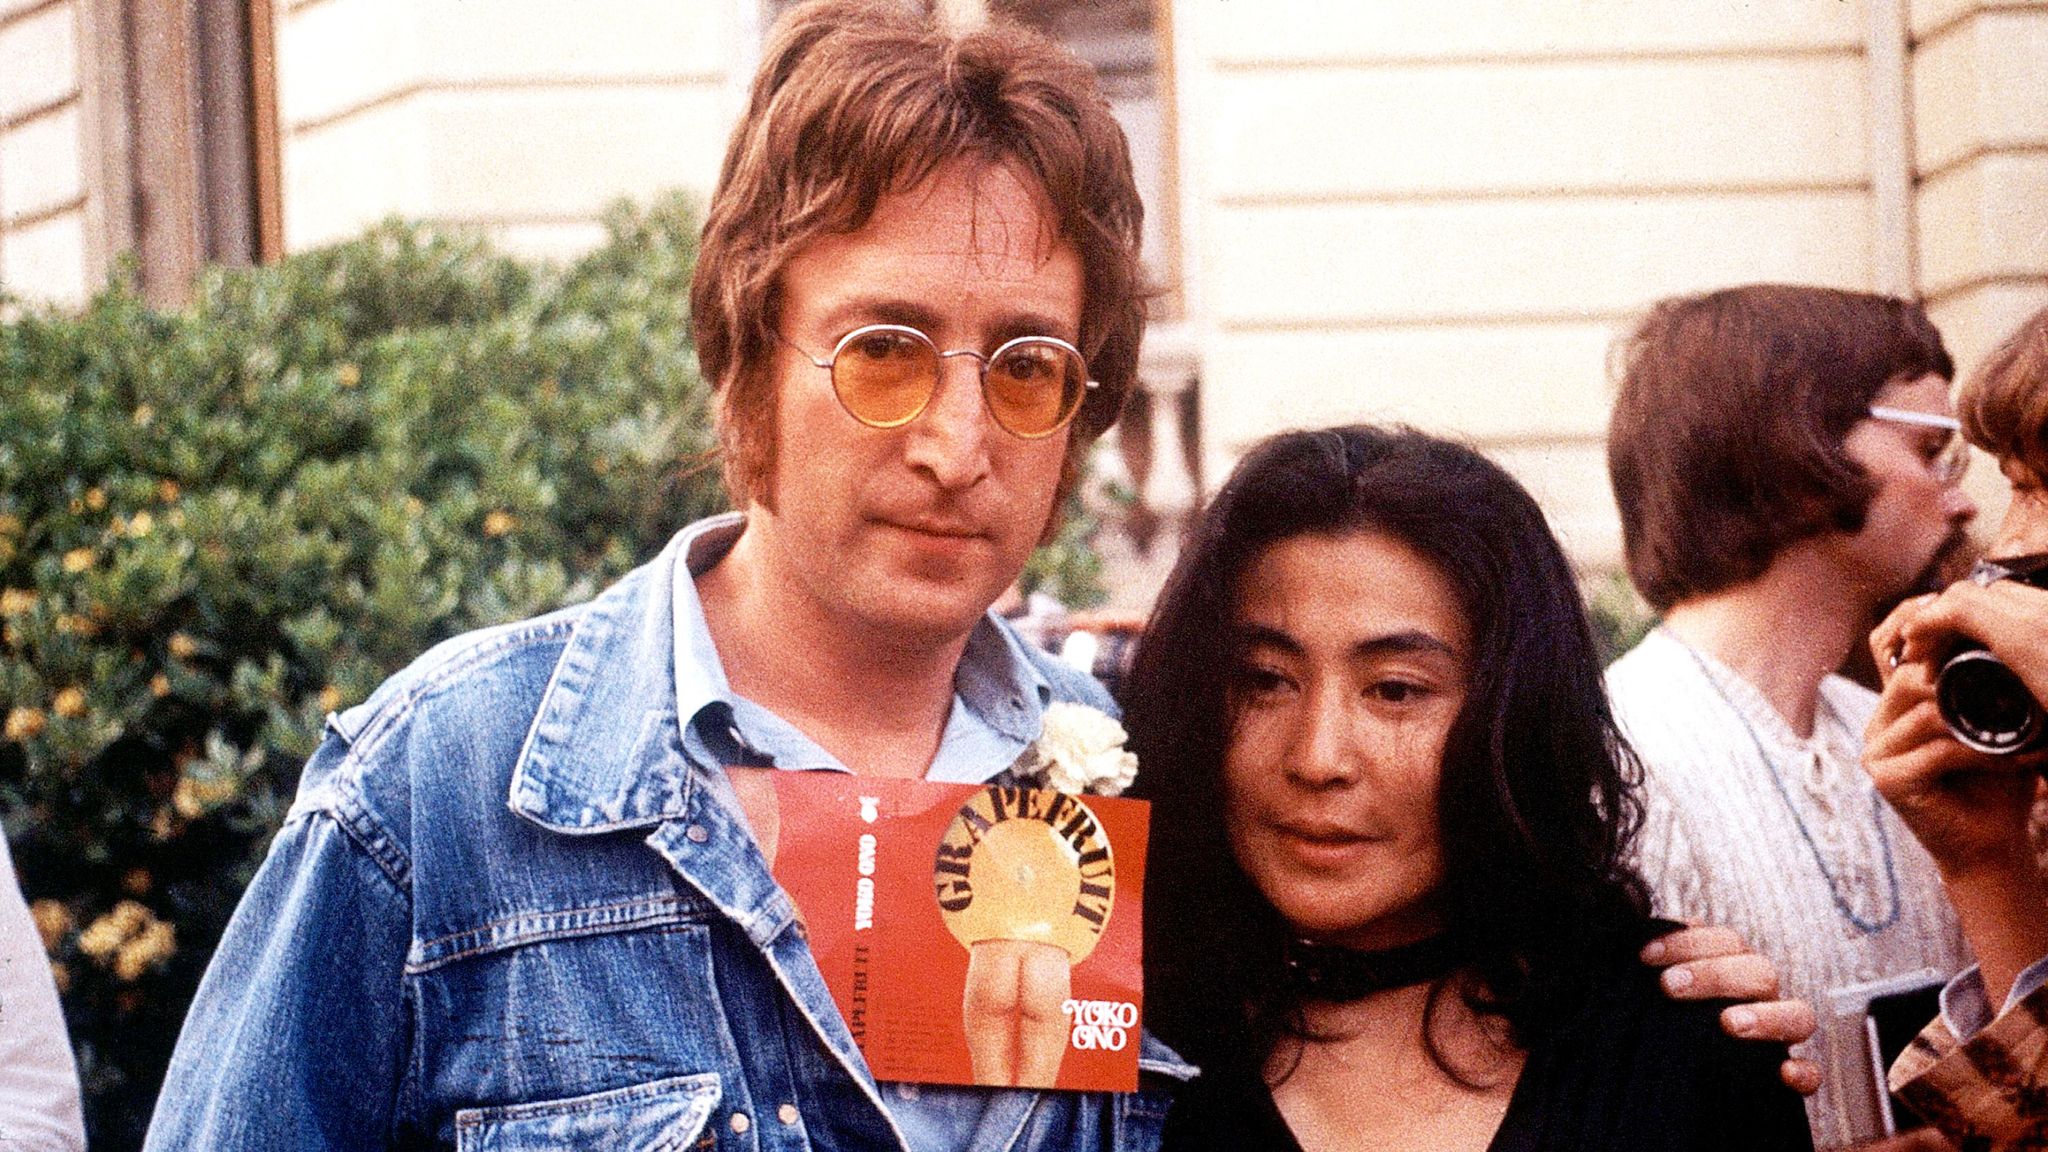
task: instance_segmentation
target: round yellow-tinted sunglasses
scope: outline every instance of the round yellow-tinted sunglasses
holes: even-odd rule
[[[829,358],[817,358],[777,332],[780,339],[819,368],[828,369],[836,397],[844,410],[860,423],[879,429],[902,427],[925,411],[940,382],[943,359],[965,356],[978,360],[983,401],[999,426],[1021,439],[1049,438],[1072,421],[1081,408],[1087,391],[1098,386],[1088,375],[1084,358],[1074,346],[1051,336],[1027,336],[1011,339],[987,355],[971,349],[940,350],[925,333],[906,325],[876,324],[858,327],[839,339]]]

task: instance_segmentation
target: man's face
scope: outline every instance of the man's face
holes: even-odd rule
[[[1937,462],[1950,433],[1867,418],[1854,426],[1843,441],[1847,454],[1863,467],[1877,488],[1867,508],[1863,530],[1844,539],[1843,555],[1849,581],[1875,604],[1939,586],[1944,565],[1966,542],[1965,530],[1977,509],[1955,480],[1940,476]],[[1884,386],[1873,399],[1872,405],[1946,416],[1953,415],[1948,382],[1933,374]]]
[[[970,349],[985,355],[1017,336],[1042,335],[1078,343],[1083,301],[1083,271],[1078,251],[1051,228],[1041,192],[1007,166],[954,161],[918,186],[883,198],[863,229],[816,239],[789,262],[779,281],[782,344],[773,366],[778,442],[772,485],[774,512],[757,504],[748,510],[769,568],[799,599],[838,625],[902,640],[959,638],[1018,575],[1051,516],[1071,429],[1034,441],[1013,436],[991,420],[982,397],[979,361],[965,356],[943,359],[939,388],[916,420],[886,431],[858,423],[835,399],[829,372],[809,359],[828,359],[842,336],[866,324],[900,324],[920,329],[943,350]]]

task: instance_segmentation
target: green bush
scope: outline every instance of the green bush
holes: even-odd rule
[[[1658,617],[1637,593],[1625,574],[1618,571],[1608,571],[1584,581],[1581,586],[1602,665],[1610,663],[1633,648],[1657,625]]]
[[[712,446],[684,305],[696,238],[689,211],[673,199],[645,211],[614,209],[603,246],[566,269],[539,268],[496,253],[482,240],[391,222],[350,243],[293,257],[268,269],[211,272],[187,310],[155,312],[118,286],[77,312],[18,310],[0,333],[0,810],[63,991],[97,1148],[136,1146],[178,1027],[206,961],[283,812],[328,711],[352,704],[430,644],[465,629],[536,613],[592,594],[723,500],[713,472],[686,468]]]

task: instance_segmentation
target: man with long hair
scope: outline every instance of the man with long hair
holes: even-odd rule
[[[1917,305],[1893,298],[1807,286],[1753,285],[1657,303],[1623,347],[1623,376],[1609,432],[1609,462],[1631,578],[1663,623],[1607,673],[1617,718],[1645,764],[1646,816],[1638,861],[1660,915],[1730,925],[1778,965],[1789,994],[1814,1001],[1821,1021],[1811,1052],[1825,1079],[1808,1106],[1816,1147],[1839,1147],[1883,1137],[1857,989],[1929,969],[1946,976],[1968,959],[1933,865],[1858,768],[1863,731],[1876,697],[1835,673],[1883,607],[1930,581],[1960,546],[1975,508],[1959,486],[1964,457],[1947,395],[1954,368],[1937,332]]]
[[[1112,422],[1134,379],[1140,330],[1139,203],[1124,137],[1088,68],[1045,38],[1012,26],[952,30],[897,5],[836,0],[796,9],[773,32],[708,210],[691,300],[702,369],[715,388],[724,475],[737,511],[690,526],[655,560],[588,604],[448,642],[331,723],[288,820],[223,941],[182,1035],[149,1140],[156,1149],[487,1147],[1023,1148],[1149,1148],[1164,1102],[1133,1094],[877,1084],[829,994],[793,905],[773,877],[773,784],[747,767],[978,783],[1013,764],[1055,702],[1111,706],[1098,685],[1027,646],[988,610],[1046,536],[1089,444]],[[994,950],[1012,969],[982,1000],[1021,1004],[1043,965]],[[1171,1076],[1191,1071],[1147,1043],[1140,1071]]]

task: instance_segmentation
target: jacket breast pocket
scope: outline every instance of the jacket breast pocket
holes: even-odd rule
[[[679,1152],[695,1144],[721,1097],[720,1079],[715,1072],[665,1078],[645,1084],[560,1100],[461,1110],[455,1116],[457,1152],[550,1152],[587,1149],[616,1149],[620,1152]]]

